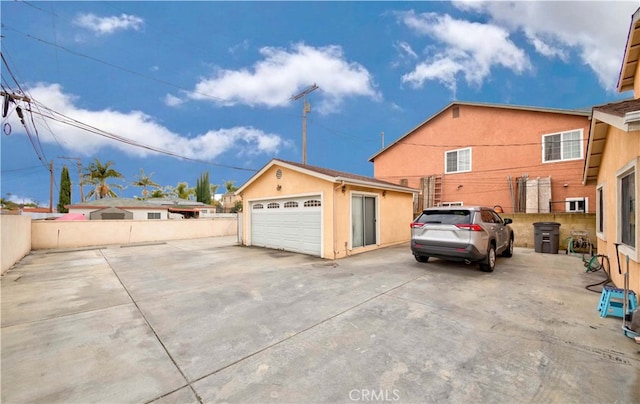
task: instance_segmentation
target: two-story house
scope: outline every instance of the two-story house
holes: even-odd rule
[[[590,125],[591,111],[553,109],[548,108],[463,102],[453,102],[370,158],[374,165],[374,178],[420,189],[420,195],[414,207],[415,212],[431,206],[464,205],[482,205],[494,207],[505,212],[545,213],[550,212],[595,212],[595,185],[582,184],[582,173]]]

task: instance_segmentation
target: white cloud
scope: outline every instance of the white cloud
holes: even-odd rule
[[[38,205],[38,202],[33,199],[29,197],[27,197],[16,195],[10,194],[12,195],[8,195],[6,199],[11,202],[18,204],[22,204],[26,205],[29,204],[33,204]]]
[[[457,1],[453,4],[461,10],[479,12],[489,15],[493,23],[498,24],[512,31],[523,30],[538,53],[548,57],[562,57],[572,51],[577,53],[583,63],[591,67],[605,88],[612,90],[616,87],[631,17],[638,7],[638,1],[524,1],[513,2],[475,1]]]
[[[401,57],[403,57],[406,55],[413,59],[419,58],[418,57],[418,56],[408,43],[401,41],[397,41],[394,46],[401,53]]]
[[[119,16],[100,17],[90,13],[88,14],[83,14],[76,17],[73,22],[76,25],[89,30],[99,35],[111,34],[118,31],[131,29],[137,31],[141,30],[144,24],[144,20],[141,18],[133,15],[123,14]]]
[[[256,128],[244,126],[209,130],[205,133],[190,137],[186,137],[171,131],[157,123],[151,116],[139,111],[121,112],[108,109],[95,111],[83,109],[75,105],[76,97],[64,93],[59,84],[38,84],[31,88],[30,95],[43,113],[47,114],[43,106],[81,122],[127,139],[190,158],[211,161],[223,153],[232,152],[243,155],[276,154],[283,148],[292,146],[278,134],[266,133]],[[142,157],[156,152],[99,136],[88,132],[47,118],[47,125],[65,145],[67,149],[86,156],[95,154],[98,149],[109,147],[118,149],[127,154]],[[55,143],[48,130],[40,130],[40,139],[45,142]],[[35,125],[45,126],[39,118]],[[21,127],[16,121],[14,127]]]
[[[294,45],[289,49],[266,47],[260,49],[263,58],[251,67],[238,70],[219,69],[212,78],[203,78],[196,86],[190,97],[197,100],[207,100],[226,106],[241,104],[252,106],[282,107],[291,105],[290,97],[316,82],[321,90],[314,93],[313,97],[320,100],[316,109],[321,113],[335,112],[346,97],[362,96],[374,99],[380,99],[370,73],[360,64],[347,61],[340,46],[311,47],[300,43]]]
[[[178,106],[183,104],[186,100],[183,99],[178,97],[171,94],[167,94],[164,98],[164,101],[165,105],[172,107]]]
[[[438,41],[440,45],[434,54],[429,56],[426,60],[418,64],[414,70],[402,77],[402,81],[419,88],[428,80],[436,80],[442,82],[455,92],[457,75],[462,73],[467,83],[478,86],[489,76],[493,68],[498,67],[509,69],[517,73],[521,73],[531,68],[527,55],[510,40],[508,31],[496,25],[471,22],[452,18],[451,16],[432,13],[417,14],[411,11],[398,14],[400,21],[419,35],[427,35]]]
[[[246,51],[249,47],[249,41],[245,39],[245,40],[228,48],[229,53],[234,54],[240,51]]]

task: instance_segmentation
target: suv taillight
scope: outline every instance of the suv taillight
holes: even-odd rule
[[[420,228],[424,226],[424,223],[415,222],[411,222],[413,223],[410,223],[410,227],[413,228]]]
[[[456,228],[457,227],[461,229],[472,231],[483,231],[483,228],[480,226],[476,224],[456,224]]]

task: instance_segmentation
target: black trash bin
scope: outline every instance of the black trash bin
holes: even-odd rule
[[[535,252],[542,253],[557,254],[559,249],[559,243],[560,233],[559,229],[561,224],[554,222],[537,222],[533,223],[534,229],[534,240]]]

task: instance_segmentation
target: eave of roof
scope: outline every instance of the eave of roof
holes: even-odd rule
[[[607,137],[610,125],[626,132],[640,131],[640,99],[634,99],[597,106],[593,108],[592,118],[583,173],[583,184],[592,183],[596,182]]]
[[[640,55],[640,7],[632,16],[626,43],[623,60],[619,75],[617,88],[618,92],[624,92],[634,89],[635,75]]]
[[[494,108],[528,111],[537,112],[581,116],[589,117],[591,114],[591,110],[574,110],[537,107],[513,105],[501,104],[456,101],[451,103],[430,117],[378,152],[369,158],[370,163],[374,161],[374,159],[394,146],[423,126],[453,106],[468,106]]]
[[[353,185],[365,186],[379,189],[383,189],[409,193],[417,193],[418,190],[373,178],[310,165],[277,159],[274,158],[255,174],[234,193],[240,196],[244,190],[272,166],[277,165],[302,173],[334,183],[342,183]]]

